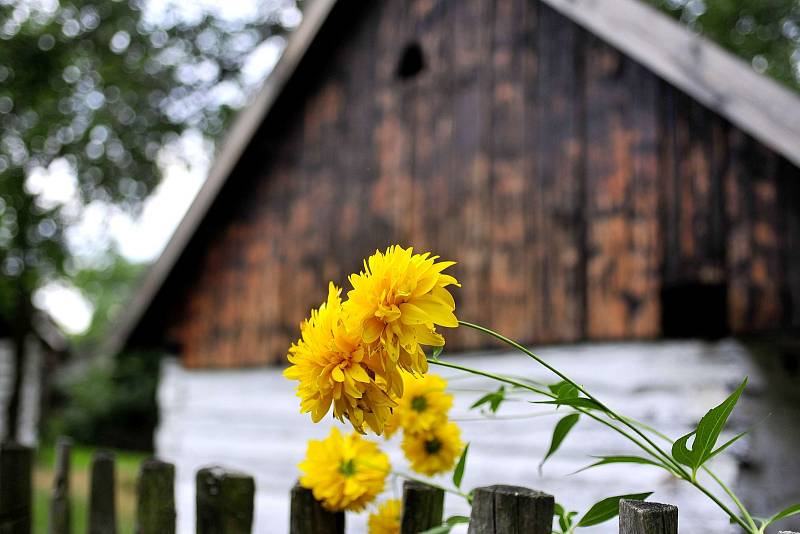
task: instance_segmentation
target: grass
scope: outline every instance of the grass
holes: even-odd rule
[[[113,451],[116,456],[116,500],[118,527],[118,534],[134,534],[135,497],[136,481],[139,465],[148,455],[144,453],[121,451]],[[89,475],[92,455],[96,449],[91,447],[72,446],[70,484],[72,531],[78,533],[86,532],[87,517],[89,497]],[[54,446],[43,446],[38,450],[34,471],[34,533],[48,533],[50,498],[52,493],[54,460]]]

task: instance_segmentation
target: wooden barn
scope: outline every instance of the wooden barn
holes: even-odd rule
[[[611,341],[628,351],[667,355],[652,348],[671,338],[786,339],[800,328],[800,97],[638,0],[426,0],[371,2],[320,0],[311,3],[272,75],[235,123],[206,183],[160,259],[153,266],[108,343],[108,349],[151,348],[178,359],[164,373],[159,451],[176,458],[188,453],[188,436],[219,432],[196,421],[215,408],[197,399],[212,391],[244,410],[256,410],[267,394],[291,396],[291,385],[264,378],[273,390],[261,392],[241,386],[254,376],[274,376],[275,369],[242,370],[281,362],[310,308],[322,302],[329,279],[343,286],[364,257],[395,242],[460,262],[452,269],[463,285],[456,295],[458,317],[490,326],[531,345],[582,343],[583,355],[592,342]],[[691,389],[674,395],[715,399],[746,367],[745,346],[729,339],[721,345],[675,341],[677,362],[702,370]],[[491,348],[468,331],[448,335],[448,352]],[[701,356],[705,349],[729,354],[724,376]],[[205,448],[205,453],[229,451],[233,433]],[[185,403],[192,390],[197,393],[194,415]],[[275,426],[266,441],[289,437]],[[645,381],[645,372],[630,371],[631,382]],[[251,445],[238,459],[259,457]],[[690,423],[682,414],[675,424],[677,431]]]

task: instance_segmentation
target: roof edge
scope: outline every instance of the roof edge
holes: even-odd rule
[[[709,39],[690,30],[641,0],[540,0],[647,68],[664,80],[672,84],[785,158],[800,168],[800,97],[777,81],[757,73],[741,59],[728,52]]]
[[[290,79],[333,8],[338,0],[315,0],[308,7],[299,26],[290,36],[286,47],[277,64],[251,102],[240,111],[228,132],[206,180],[158,259],[147,271],[133,298],[116,322],[117,328],[101,347],[100,353],[115,354],[122,350],[164,283],[219,193],[227,179],[285,86]]]

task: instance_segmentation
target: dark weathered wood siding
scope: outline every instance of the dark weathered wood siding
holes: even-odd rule
[[[397,242],[460,261],[453,272],[465,285],[457,294],[458,316],[494,327],[527,343],[567,342],[585,339],[648,338],[661,335],[662,289],[695,282],[727,285],[728,323],[739,334],[800,326],[800,171],[634,62],[536,0],[371,2],[345,17],[301,69],[255,139],[173,275],[149,327],[179,347],[187,366],[242,366],[279,361],[298,332],[299,322],[323,299],[328,279],[345,286],[347,273],[359,269],[362,257]],[[413,78],[399,79],[396,69],[405,47],[418,42],[424,53],[425,68]],[[448,336],[449,345],[463,349],[484,344],[470,332],[459,331]]]

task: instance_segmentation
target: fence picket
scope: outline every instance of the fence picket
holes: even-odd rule
[[[311,490],[304,488],[298,483],[292,488],[291,496],[290,534],[343,534],[345,529],[345,514],[341,512],[332,512],[325,510],[322,506],[313,496]]]
[[[416,534],[441,524],[443,519],[444,493],[442,489],[433,487],[429,485],[414,481],[405,481],[403,491],[403,509],[401,519],[401,534]]]
[[[554,508],[554,497],[548,494],[522,487],[502,485],[495,485],[476,489],[474,494],[468,534],[551,534],[552,526]]]
[[[678,508],[671,505],[652,502],[628,500],[623,499],[619,503],[619,534],[678,534]]]
[[[50,510],[50,534],[71,534],[70,489],[70,457],[72,441],[65,437],[60,437],[57,441],[55,449],[55,467],[52,496]]]
[[[32,453],[31,449],[15,443],[2,443],[0,447],[0,534],[30,534],[31,530],[32,495],[31,469],[32,465]]]
[[[137,499],[136,534],[174,534],[176,522],[174,487],[175,468],[173,464],[154,459],[150,459],[141,463],[137,488]]]
[[[250,534],[252,528],[255,486],[253,478],[246,474],[227,470],[220,467],[208,467],[197,471],[196,480],[197,534]]]
[[[88,534],[116,534],[115,475],[115,459],[113,453],[106,451],[99,451],[94,453],[91,468],[91,479],[88,528]]]

